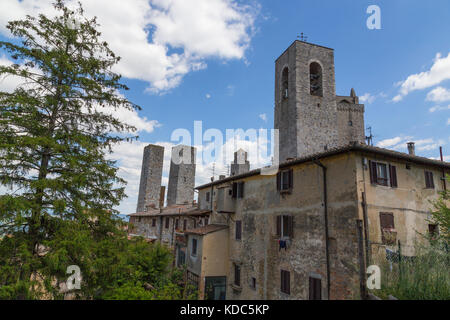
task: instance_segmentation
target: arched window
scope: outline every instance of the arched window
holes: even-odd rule
[[[322,74],[322,69],[319,63],[313,61],[310,65],[310,94],[316,96],[323,96]]]
[[[289,71],[287,67],[283,70],[282,74],[281,83],[281,89],[282,97],[283,99],[287,99],[289,95]]]

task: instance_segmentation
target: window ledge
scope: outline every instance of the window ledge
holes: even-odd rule
[[[231,286],[233,290],[241,292],[242,291],[242,287],[240,286],[235,285],[237,284],[231,284]]]

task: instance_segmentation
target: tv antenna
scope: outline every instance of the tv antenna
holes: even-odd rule
[[[369,135],[365,137],[366,141],[367,141],[367,145],[372,146],[373,146],[373,138],[375,137],[372,133],[372,127],[367,127],[366,131],[367,130],[369,134]]]
[[[308,38],[303,32],[301,34],[297,36],[297,39],[303,42],[306,42]]]

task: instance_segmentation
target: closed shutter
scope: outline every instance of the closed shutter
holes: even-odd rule
[[[281,174],[280,170],[277,174],[277,190],[280,191],[281,189]]]
[[[293,169],[290,169],[289,172],[289,189],[293,189]]]
[[[187,220],[184,220],[183,223],[183,230],[186,230],[187,226]]]
[[[275,235],[280,236],[281,236],[281,221],[282,217],[280,216],[276,216],[276,222],[277,230],[277,234]]]
[[[286,294],[290,294],[290,273],[289,271],[281,270],[281,280],[280,278],[281,292],[282,292]]]
[[[430,188],[432,189],[434,188],[434,184],[433,173],[428,171],[425,171],[425,176],[426,188]]]
[[[288,229],[289,237],[292,238],[294,237],[294,221],[293,216],[289,216],[288,219]]]
[[[237,196],[237,183],[233,183],[232,188],[232,198],[236,198]]]
[[[321,300],[321,279],[310,277],[309,280],[309,300]]]
[[[395,228],[394,221],[394,217],[392,213],[380,213],[380,224],[382,229],[393,229]]]
[[[241,230],[242,225],[241,221],[236,221],[236,225],[235,236],[236,240],[241,240],[241,232],[242,228]]]
[[[394,188],[398,187],[397,183],[397,179],[396,166],[389,165],[390,177],[390,179],[391,187],[395,187]]]
[[[244,196],[244,182],[240,182],[238,185],[237,191],[238,189],[238,193],[237,197],[239,198],[243,198]]]
[[[370,179],[372,184],[376,184],[378,179],[377,178],[377,166],[376,162],[370,161],[369,160],[370,175]]]

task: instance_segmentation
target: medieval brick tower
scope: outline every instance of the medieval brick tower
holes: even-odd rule
[[[233,176],[245,173],[249,171],[250,171],[250,162],[246,159],[248,159],[248,153],[243,150],[244,149],[240,149],[234,153],[234,160],[231,164],[231,170],[230,175]]]
[[[144,148],[144,152],[142,166],[138,199],[137,212],[143,212],[147,211],[147,207],[159,208],[160,204],[161,183],[162,177],[164,153],[164,147],[156,145],[149,145]]]
[[[290,158],[298,158],[321,152],[356,141],[364,144],[364,106],[359,103],[353,89],[350,96],[336,96],[335,85],[334,51],[332,49],[300,41],[296,41],[276,60],[275,75],[275,118],[274,128],[279,130],[279,161],[283,162]]]
[[[194,198],[195,176],[196,164],[196,148],[183,145],[172,147],[172,157],[170,167],[167,198],[167,205],[169,206],[174,205],[189,204],[193,202]]]

